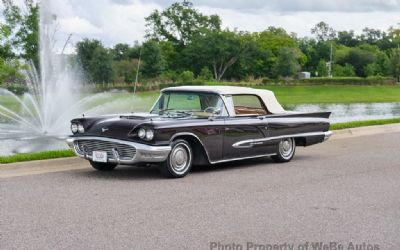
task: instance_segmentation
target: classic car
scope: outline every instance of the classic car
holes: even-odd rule
[[[285,111],[277,100],[273,92],[266,90],[241,87],[217,86],[182,86],[163,89],[160,96],[149,113],[135,113],[79,118],[71,120],[71,130],[73,135],[68,138],[67,142],[77,155],[88,160],[95,169],[103,171],[113,170],[117,165],[136,165],[140,166],[156,164],[164,175],[168,177],[183,177],[188,174],[191,169],[192,165],[205,165],[252,158],[269,156],[277,163],[289,162],[295,154],[296,146],[308,146],[322,142],[328,139],[331,135],[329,119],[330,112],[307,113],[297,113]]]

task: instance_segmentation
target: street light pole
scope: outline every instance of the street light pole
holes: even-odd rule
[[[141,46],[139,54],[139,58],[138,62],[136,75],[135,79],[134,88],[134,94],[136,94],[136,90],[138,81],[138,77],[140,68],[141,58],[142,51],[142,47]]]

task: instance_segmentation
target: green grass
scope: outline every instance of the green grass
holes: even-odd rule
[[[254,86],[254,87],[273,91],[281,104],[285,106],[301,104],[318,104],[339,103],[343,104],[358,103],[371,103],[394,102],[400,102],[400,86],[341,86],[326,85],[322,86]],[[138,96],[143,98],[145,106],[152,106],[147,102],[153,102],[159,95],[159,91],[154,92],[148,92],[142,93]]]
[[[393,102],[400,102],[400,86],[267,86],[262,88],[268,89],[274,92],[277,98],[282,105],[307,104],[345,103],[343,104],[352,103],[370,103]]]
[[[43,152],[27,153],[17,154],[9,156],[0,156],[0,164],[5,164],[10,163],[21,162],[38,160],[53,159],[57,158],[72,157],[76,155],[71,151],[73,150],[67,150],[47,151]]]
[[[400,123],[400,118],[394,118],[390,119],[373,120],[361,121],[355,121],[351,122],[341,123],[332,124],[330,128],[332,129],[330,130],[337,130],[351,128],[362,127],[366,126],[383,125],[387,124]]]

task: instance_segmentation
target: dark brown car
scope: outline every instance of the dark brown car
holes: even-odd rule
[[[105,171],[114,169],[118,164],[129,165],[158,164],[162,173],[169,177],[183,177],[188,173],[193,165],[213,164],[230,161],[269,156],[276,162],[288,162],[293,158],[296,146],[307,146],[323,142],[329,138],[332,133],[329,129],[329,120],[330,112],[314,113],[295,113],[285,111],[276,99],[272,91],[239,87],[215,86],[192,86],[188,87],[173,87],[162,90],[161,95],[149,113],[127,114],[120,115],[82,118],[71,120],[71,128],[73,135],[67,139],[67,143],[75,152],[79,156],[88,160],[95,169]]]

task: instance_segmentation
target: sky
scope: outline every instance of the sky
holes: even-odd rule
[[[326,22],[336,30],[353,30],[359,34],[364,27],[386,30],[391,26],[400,27],[400,0],[270,0],[193,0],[195,8],[206,14],[217,14],[221,17],[224,28],[252,31],[262,31],[271,26],[282,27],[288,31],[297,33],[299,37],[311,36],[311,28],[321,21]],[[59,31],[60,41],[65,40],[68,35],[72,33],[71,45],[85,38],[94,38],[102,40],[106,46],[112,46],[117,43],[125,43],[132,44],[136,41],[143,41],[145,32],[145,18],[155,9],[162,9],[167,7],[175,1],[167,0],[47,0],[53,10],[56,14],[59,25]],[[23,0],[13,0],[19,5]]]

